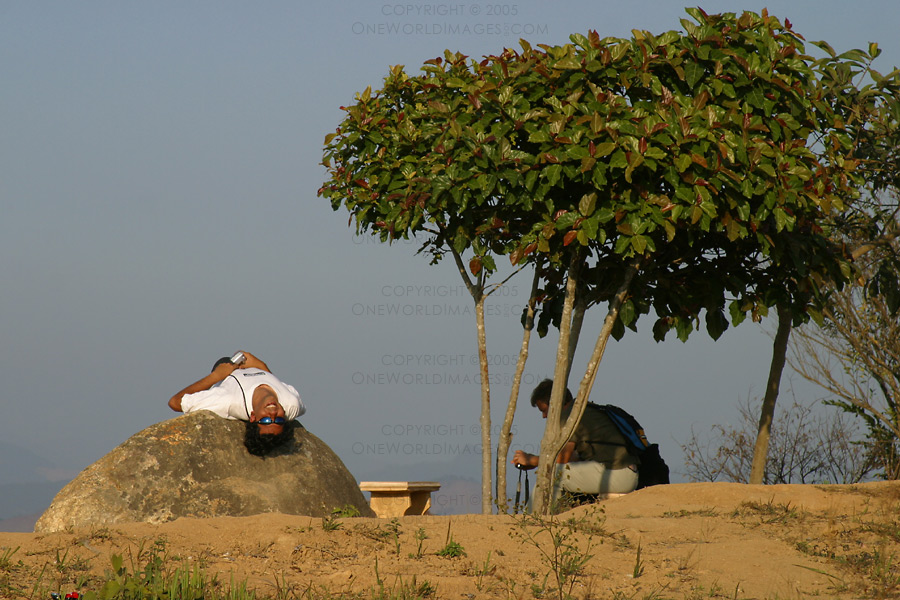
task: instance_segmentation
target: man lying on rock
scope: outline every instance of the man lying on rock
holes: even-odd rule
[[[205,409],[227,419],[246,421],[245,446],[249,452],[257,456],[263,456],[290,439],[293,420],[306,412],[296,389],[275,377],[265,363],[250,353],[242,351],[229,358],[225,357],[215,363],[210,374],[183,389],[172,397],[168,403],[174,411],[188,413]]]

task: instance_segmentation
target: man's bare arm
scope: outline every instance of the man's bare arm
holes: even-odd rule
[[[517,450],[514,454],[513,460],[512,458],[511,463],[527,470],[535,468],[539,465],[539,456],[525,452],[521,450]],[[556,461],[559,464],[564,464],[570,462],[574,453],[575,447],[575,443],[569,440],[560,452]]]
[[[177,412],[183,412],[181,404],[183,396],[210,389],[211,387],[227,378],[238,366],[228,362],[220,364],[210,373],[203,378],[191,384],[180,391],[169,400],[168,404],[171,409]]]
[[[245,356],[245,361],[239,365],[235,365],[229,362],[224,362],[218,365],[210,374],[186,387],[170,398],[168,404],[171,409],[177,412],[183,412],[181,403],[184,395],[190,394],[207,390],[228,377],[235,370],[239,368],[257,368],[269,372],[271,372],[267,365],[261,360],[250,352],[242,351]]]

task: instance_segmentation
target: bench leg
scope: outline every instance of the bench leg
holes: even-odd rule
[[[430,514],[429,510],[431,505],[431,492],[428,491],[411,492],[410,505],[403,514],[408,515],[426,515]]]

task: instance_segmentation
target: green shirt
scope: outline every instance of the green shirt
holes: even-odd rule
[[[608,464],[611,469],[618,469],[638,464],[638,459],[628,453],[624,438],[615,425],[598,405],[592,403],[588,403],[583,414],[570,439],[575,445],[576,456],[573,456],[573,461],[592,461]],[[561,416],[561,422],[563,426],[571,411],[571,405],[563,408]]]

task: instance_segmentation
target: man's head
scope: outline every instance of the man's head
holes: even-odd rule
[[[276,448],[287,442],[292,436],[291,423],[286,418],[284,409],[281,405],[275,392],[270,386],[264,384],[259,386],[254,390],[251,403],[252,408],[245,432],[244,445],[251,454],[258,456],[264,456]]]
[[[267,455],[274,450],[290,441],[293,436],[293,421],[288,421],[281,427],[281,431],[277,433],[262,434],[260,430],[261,426],[254,422],[246,421],[245,426],[244,445],[249,453],[256,456],[263,457]]]
[[[543,418],[547,418],[553,382],[551,379],[546,379],[539,383],[531,394],[531,405],[538,408],[541,411]],[[566,388],[564,398],[564,407],[572,403],[574,399],[570,391]]]
[[[285,429],[284,425],[286,421],[285,412],[278,399],[276,392],[269,386],[264,384],[259,386],[254,390],[251,402],[251,409],[249,421],[254,424],[254,428],[258,430],[259,435],[280,435]],[[212,370],[213,372],[220,364],[231,363],[231,358],[226,356],[221,358],[214,363]]]
[[[278,447],[289,441],[292,437],[292,421],[288,420],[275,392],[270,386],[264,384],[259,386],[254,390],[251,404],[252,408],[245,430],[244,445],[251,454],[258,456],[265,456]]]
[[[283,432],[286,420],[285,411],[281,404],[275,391],[269,385],[260,385],[254,390],[251,403],[250,422],[256,424],[261,435],[277,435]]]

